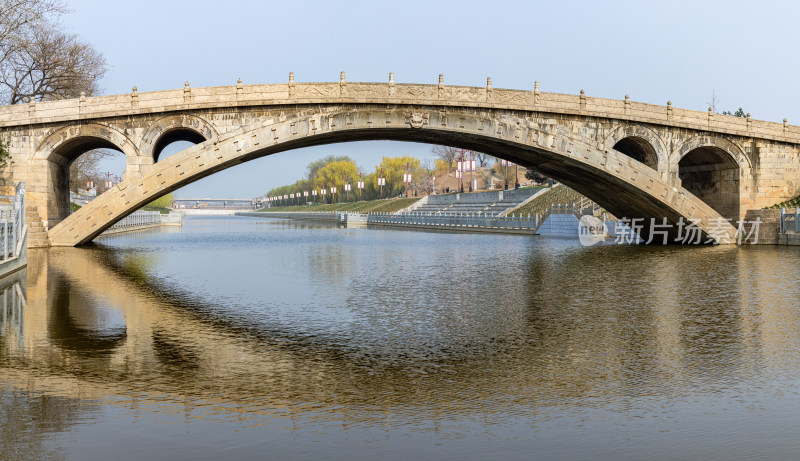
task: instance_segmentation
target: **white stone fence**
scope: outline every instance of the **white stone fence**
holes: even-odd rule
[[[0,196],[0,198],[5,198],[11,200],[11,204],[0,205],[0,260],[5,261],[19,256],[24,249],[22,243],[24,239],[26,230],[25,221],[25,206],[26,202],[25,191],[25,183],[19,183],[16,187],[15,196]]]
[[[413,212],[404,214],[382,213],[370,213],[367,217],[367,224],[431,227],[438,228],[469,228],[526,230],[534,232],[538,229],[540,221],[539,216],[522,215],[502,216],[498,214],[472,213],[450,213],[444,212],[432,213]]]
[[[148,227],[162,224],[161,223],[161,213],[157,211],[141,211],[141,210],[130,214],[109,228],[109,230],[116,229],[134,228],[141,227]]]

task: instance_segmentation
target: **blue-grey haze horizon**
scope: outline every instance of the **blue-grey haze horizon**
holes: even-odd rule
[[[582,88],[591,96],[622,99],[626,93],[635,101],[664,105],[668,99],[676,107],[705,111],[716,94],[717,111],[743,109],[759,120],[800,122],[793,77],[799,69],[790,52],[800,36],[794,21],[800,10],[794,2],[694,1],[649,2],[633,1],[583,2],[433,2],[411,1],[392,3],[361,1],[332,2],[194,1],[140,1],[130,4],[100,4],[87,0],[68,0],[72,12],[62,18],[63,25],[105,54],[110,67],[100,84],[104,94],[128,93],[135,84],[140,92],[179,88],[188,80],[193,87],[232,85],[241,77],[244,83],[275,83],[287,81],[289,72],[294,72],[297,81],[337,81],[341,70],[346,72],[348,81],[386,81],[393,71],[397,82],[434,83],[442,73],[446,84],[482,86],[490,76],[496,88],[530,89],[539,80],[542,91],[577,94]],[[306,148],[258,159],[205,178],[176,192],[176,196],[250,198],[303,177],[307,163],[326,155],[350,155],[365,172],[372,171],[382,156],[412,155],[421,158],[432,158],[429,145],[386,141],[350,143]],[[118,175],[124,169],[122,159],[102,165]],[[169,147],[171,154],[188,145],[177,143]]]

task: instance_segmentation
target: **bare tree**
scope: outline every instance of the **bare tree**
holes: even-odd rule
[[[413,183],[412,185],[413,189],[425,195],[429,195],[434,193],[434,168],[430,160],[425,160],[421,162],[421,168],[415,172],[412,179]]]
[[[15,52],[19,45],[23,42],[31,29],[46,22],[51,17],[56,17],[67,12],[66,6],[62,0],[0,0],[0,66],[4,63],[9,55]]]
[[[474,151],[476,161],[479,167],[485,167],[490,165],[496,158],[486,153]]]
[[[76,35],[63,32],[57,22],[59,16],[67,12],[66,4],[61,0],[0,0],[0,104],[15,104],[33,101],[44,101],[78,97],[82,94],[91,96],[100,92],[97,83],[106,72],[106,61],[102,54],[92,46],[81,41]],[[84,154],[74,161],[70,169],[72,190],[92,179],[99,184],[99,162],[111,154],[106,151],[95,150]],[[0,168],[10,160],[10,156],[5,147],[0,145]]]
[[[98,92],[97,82],[105,74],[106,62],[102,54],[91,46],[80,41],[77,36],[52,29],[47,24],[40,24],[32,28],[27,36],[6,59],[5,63],[0,67],[0,94],[7,103],[14,104],[33,101],[43,101],[78,97],[83,93],[89,97]]]
[[[0,0],[0,74],[10,58],[16,52],[34,27],[43,23],[51,16],[57,16],[67,11],[65,4],[60,0]],[[0,169],[11,163],[10,155],[3,140],[0,138]],[[0,104],[7,104],[11,102],[5,99],[5,95],[0,92]]]
[[[101,186],[106,178],[100,170],[100,161],[110,158],[118,154],[116,152],[108,149],[95,149],[84,154],[75,159],[70,167],[70,191],[77,192],[79,188],[86,188],[87,182],[92,181],[97,187]]]
[[[447,162],[451,168],[457,157],[459,153],[457,148],[449,146],[440,145],[436,145],[431,148],[431,152],[437,157]]]

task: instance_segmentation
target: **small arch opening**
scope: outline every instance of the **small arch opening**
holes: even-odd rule
[[[612,148],[642,163],[655,170],[658,170],[658,157],[656,152],[652,145],[645,139],[638,137],[627,137],[618,141]]]
[[[175,153],[192,146],[206,141],[206,137],[200,133],[191,129],[183,128],[176,128],[165,133],[155,142],[153,149],[153,161],[157,162]]]
[[[679,176],[683,187],[702,200],[727,219],[733,220],[734,225],[740,218],[740,169],[735,160],[725,150],[712,146],[703,146],[692,150],[682,157],[679,163]]]
[[[49,158],[50,172],[54,185],[54,194],[50,200],[48,219],[52,225],[65,218],[78,206],[83,206],[95,196],[108,189],[105,181],[120,182],[126,169],[126,156],[116,145],[105,139],[88,136],[76,138],[64,144]]]

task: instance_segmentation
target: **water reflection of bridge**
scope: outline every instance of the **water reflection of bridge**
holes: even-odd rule
[[[638,267],[636,258],[627,261],[642,280],[642,291],[634,301],[615,298],[629,282],[603,278],[606,290],[584,309],[565,312],[563,307],[588,301],[563,285],[574,260],[532,259],[529,270],[535,286],[522,287],[531,305],[521,306],[497,337],[459,349],[444,345],[436,354],[398,357],[389,345],[381,350],[361,351],[341,343],[258,329],[214,313],[214,307],[152,284],[149,258],[133,252],[113,253],[101,248],[67,249],[31,251],[26,308],[24,283],[11,282],[1,294],[10,300],[3,310],[4,334],[0,336],[0,381],[18,388],[78,399],[115,397],[116,402],[173,406],[175,412],[212,407],[232,419],[287,417],[330,423],[386,427],[398,424],[429,425],[430,419],[454,417],[476,421],[535,413],[550,404],[589,405],[627,395],[630,388],[682,396],[682,383],[719,379],[747,382],[752,377],[744,363],[763,363],[760,373],[781,372],[793,359],[793,349],[781,346],[800,337],[779,327],[783,322],[763,323],[763,318],[781,318],[796,324],[798,314],[773,301],[771,287],[760,286],[758,299],[747,294],[754,268],[769,268],[778,263],[770,254],[708,248],[694,256],[707,267],[736,267],[740,270],[718,275],[719,289],[727,295],[701,305],[678,289],[694,283],[685,269],[686,257],[659,257],[660,267]],[[602,267],[609,253],[599,254],[582,262]],[[524,331],[537,341],[520,341],[516,331]],[[498,359],[507,373],[495,374]],[[628,324],[646,325],[635,331],[625,329]],[[624,257],[625,248],[610,249]],[[627,323],[617,320],[632,317],[638,321]],[[699,343],[717,347],[700,349]]]

